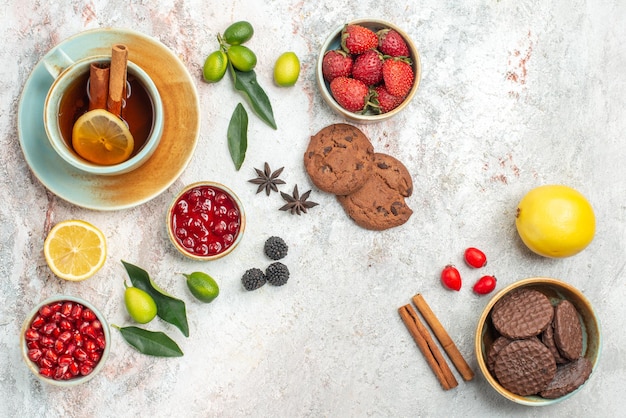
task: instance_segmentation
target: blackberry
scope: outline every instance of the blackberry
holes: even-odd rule
[[[274,262],[267,267],[265,274],[266,279],[269,284],[276,286],[281,286],[285,284],[288,280],[290,274],[287,266],[280,262]]]
[[[288,246],[282,238],[276,236],[272,236],[266,240],[264,247],[264,252],[270,259],[274,260],[278,260],[284,258],[287,254],[288,250]]]
[[[246,290],[250,291],[255,290],[263,286],[266,282],[266,277],[262,270],[258,268],[251,268],[245,272],[241,279],[243,285]]]

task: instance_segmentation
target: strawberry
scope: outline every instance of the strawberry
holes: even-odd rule
[[[394,109],[402,103],[404,99],[401,97],[394,96],[389,93],[383,85],[379,85],[373,89],[375,93],[372,98],[373,106],[379,113],[386,113]]]
[[[356,57],[352,70],[352,77],[365,83],[366,85],[371,86],[378,84],[382,81],[382,73],[383,59],[381,54],[376,49],[370,49],[361,54]]]
[[[389,58],[384,61],[382,70],[383,76],[383,81],[386,89],[392,96],[405,97],[413,86],[414,76],[413,69],[405,59]]]
[[[392,29],[383,29],[377,32],[377,35],[379,39],[378,48],[383,54],[395,57],[401,56],[406,57],[410,56],[409,48],[403,37],[396,31]]]
[[[351,25],[346,25],[343,29],[341,35],[341,44],[343,50],[350,54],[357,55],[362,53],[370,49],[376,48],[378,45],[378,38],[373,31],[360,25],[353,24]]]
[[[347,77],[340,76],[331,81],[330,86],[331,94],[341,107],[352,112],[359,112],[364,111],[369,99],[369,89],[362,81]]]
[[[336,50],[329,50],[324,55],[322,63],[322,70],[323,76],[326,81],[330,82],[335,78],[341,76],[350,76],[352,71],[353,63],[352,57],[341,49]]]

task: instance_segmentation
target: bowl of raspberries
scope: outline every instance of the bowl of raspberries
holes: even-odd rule
[[[403,30],[392,24],[381,20],[361,19],[344,24],[333,31],[323,44],[317,63],[316,76],[318,85],[324,99],[331,108],[348,119],[361,123],[375,122],[387,119],[400,112],[412,99],[418,88],[421,75],[421,67],[418,51],[410,38]]]

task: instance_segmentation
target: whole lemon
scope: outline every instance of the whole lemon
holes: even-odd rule
[[[527,247],[534,252],[545,257],[560,258],[571,256],[577,254],[589,245],[595,235],[595,215],[592,207],[585,197],[578,191],[570,187],[562,185],[545,185],[534,188],[527,193],[518,204],[516,215],[516,228],[522,240]]]

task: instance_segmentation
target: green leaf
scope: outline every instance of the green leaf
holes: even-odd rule
[[[179,357],[183,356],[183,352],[179,347],[174,340],[162,332],[155,332],[132,326],[122,328],[112,325],[118,329],[125,340],[143,354],[160,357]]]
[[[157,306],[157,314],[160,318],[169,323],[174,325],[179,328],[185,337],[189,337],[189,329],[186,314],[185,302],[170,295],[161,289],[155,284],[146,271],[136,266],[121,260],[128,274],[133,285],[138,288],[147,292],[154,300]]]
[[[243,93],[246,98],[259,118],[274,129],[277,129],[273,114],[271,103],[266,93],[258,83],[254,70],[243,72],[236,69],[229,62],[230,73],[233,79],[234,85],[236,89]]]
[[[247,148],[247,138],[248,116],[246,111],[242,104],[238,103],[231,117],[227,134],[229,151],[233,162],[235,164],[236,170],[239,170],[244,161]]]

